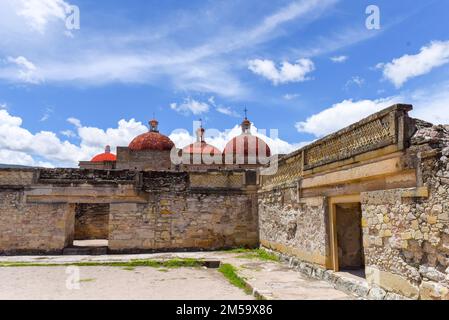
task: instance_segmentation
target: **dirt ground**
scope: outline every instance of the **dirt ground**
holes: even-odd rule
[[[123,300],[121,299],[142,300],[162,299],[187,300],[197,299],[206,300],[253,299],[252,295],[247,295],[240,289],[232,285],[215,269],[191,268],[165,269],[159,269],[148,267],[137,267],[132,270],[119,267],[110,267],[96,266],[91,267],[16,267],[0,268],[0,299],[4,300],[17,299],[47,300],[62,299],[74,300],[83,299],[89,300],[96,299],[105,300],[110,299]]]

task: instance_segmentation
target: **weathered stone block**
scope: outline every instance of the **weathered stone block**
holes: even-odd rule
[[[425,300],[449,300],[449,288],[446,286],[433,282],[423,281],[421,285],[420,286],[420,299]]]

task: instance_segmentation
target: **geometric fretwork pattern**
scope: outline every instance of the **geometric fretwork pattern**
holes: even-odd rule
[[[264,187],[284,184],[299,180],[304,175],[304,170],[308,170],[319,166],[344,159],[385,146],[397,143],[395,118],[387,114],[364,123],[360,123],[343,131],[327,137],[309,146],[304,147],[302,152],[296,152],[295,155],[281,159],[278,163],[277,173],[270,175],[261,176],[261,182]],[[302,154],[304,154],[304,161],[302,161]]]
[[[276,173],[272,175],[261,176],[262,181],[262,185],[266,186],[267,185],[276,185],[286,183],[297,180],[302,176],[302,167],[301,154],[295,156],[284,161],[281,160],[278,164],[278,168]]]
[[[309,149],[305,149],[305,165],[310,166],[323,164],[347,158],[374,149],[380,145],[386,145],[395,143],[395,130],[391,130],[395,123],[391,123],[389,116],[381,119],[376,119],[353,129],[340,135],[326,139],[321,143],[313,146]]]
[[[201,174],[197,175],[193,173],[190,177],[190,186],[199,188],[200,187],[208,188],[212,187],[217,188],[241,188],[243,185],[243,175],[241,174],[226,175],[222,174]]]

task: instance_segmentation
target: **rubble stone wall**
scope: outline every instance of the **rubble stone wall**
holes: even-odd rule
[[[441,127],[433,127],[433,131],[423,137],[430,137],[439,131],[445,136],[438,137],[435,142],[422,140],[425,144],[411,146],[411,150],[417,152],[421,160],[420,169],[422,176],[422,185],[428,188],[428,197],[421,195],[414,197],[413,190],[403,189],[390,190],[362,193],[364,242],[368,280],[381,286],[412,298],[431,299],[449,299],[449,157],[449,134]]]
[[[327,212],[327,205],[324,197],[319,197],[298,199],[298,193],[297,188],[292,186],[287,188],[275,189],[263,193],[259,193],[259,217],[260,239],[261,245],[285,253],[289,253],[304,260],[322,265],[325,265],[329,246]]]

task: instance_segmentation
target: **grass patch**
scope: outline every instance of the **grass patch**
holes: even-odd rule
[[[241,248],[237,249],[230,250],[227,252],[234,253],[242,253],[242,255],[239,255],[238,258],[253,259],[258,259],[266,261],[274,261],[278,262],[279,258],[275,255],[265,250],[260,248],[256,249],[248,249]]]
[[[79,282],[92,282],[97,280],[93,278],[87,278],[85,279],[80,279]]]
[[[235,267],[230,264],[223,264],[219,267],[218,271],[223,274],[226,279],[233,285],[239,288],[244,290],[246,294],[251,294],[251,293],[244,280],[237,274],[236,269]]]
[[[8,262],[4,262],[0,263],[0,267],[47,267],[70,266],[89,267],[94,266],[98,266],[119,267],[131,269],[137,267],[171,268],[192,267],[201,267],[204,262],[198,259],[186,258],[184,259],[178,258],[174,259],[166,260],[138,259],[128,261],[118,262],[89,262],[67,263],[48,263]]]
[[[121,269],[128,271],[134,271],[135,269],[135,267],[124,267]]]

